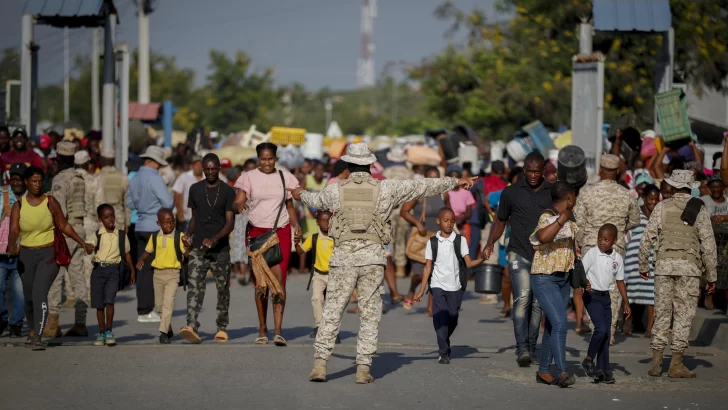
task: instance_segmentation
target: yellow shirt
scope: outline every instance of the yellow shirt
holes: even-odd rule
[[[37,206],[33,206],[29,204],[25,195],[22,199],[19,220],[21,240],[21,246],[26,247],[43,247],[54,243],[54,224],[53,217],[48,207],[48,196]]]
[[[333,239],[320,233],[317,238],[316,259],[314,262],[314,269],[321,272],[329,272],[329,265],[334,246]],[[313,245],[313,235],[307,238],[301,246],[302,249],[307,252],[310,251]]]
[[[122,255],[119,254],[119,235],[116,229],[110,234],[104,227],[97,232],[100,234],[100,245],[93,259],[93,263],[101,263],[116,264],[120,263],[122,259]],[[128,254],[131,248],[129,240],[126,234],[124,235],[125,245],[125,250]],[[87,242],[95,246],[97,245],[97,238],[95,233],[91,238],[87,238]]]
[[[156,254],[151,264],[153,268],[162,270],[165,269],[181,269],[181,264],[178,260],[174,244],[175,231],[172,231],[169,235],[165,235],[161,230],[157,234]],[[146,253],[154,253],[153,242],[152,243],[153,237],[150,237],[145,249]],[[180,236],[180,250],[184,253],[184,245]]]

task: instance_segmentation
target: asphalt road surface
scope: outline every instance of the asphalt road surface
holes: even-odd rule
[[[114,331],[119,344],[115,347],[93,347],[93,339],[53,339],[45,352],[33,352],[3,335],[0,342],[0,409],[229,409],[388,408],[465,409],[719,409],[728,409],[728,355],[714,348],[692,347],[686,352],[686,365],[699,373],[696,380],[655,379],[646,375],[650,360],[649,341],[641,337],[620,338],[610,353],[617,384],[609,386],[589,384],[579,366],[589,340],[570,331],[567,337],[569,372],[578,376],[576,385],[568,389],[535,384],[535,368],[518,368],[515,361],[512,321],[499,317],[500,305],[480,305],[476,294],[467,295],[454,337],[451,365],[437,364],[436,342],[431,320],[425,316],[423,302],[410,311],[395,306],[381,319],[379,352],[374,359],[372,373],[376,380],[371,386],[354,384],[358,316],[346,313],[341,327],[342,344],[336,346],[328,367],[329,383],[317,384],[306,381],[313,362],[310,293],[305,291],[307,275],[294,275],[288,280],[288,297],[283,334],[289,342],[289,347],[254,346],[258,326],[252,288],[231,285],[230,340],[227,344],[214,343],[216,290],[210,281],[201,317],[203,344],[192,346],[176,337],[170,346],[157,344],[157,324],[137,323],[134,291],[119,293]],[[185,294],[179,289],[172,328],[178,329],[185,324]],[[63,310],[61,320],[64,330],[72,325],[73,310]],[[93,314],[89,316],[89,330],[98,332]],[[408,281],[399,281],[400,290],[405,291]],[[665,357],[664,371],[670,359]]]

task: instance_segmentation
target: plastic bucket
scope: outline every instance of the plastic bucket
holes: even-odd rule
[[[522,138],[514,138],[513,140],[507,143],[506,148],[508,154],[514,162],[519,162],[523,161],[528,154],[532,151],[532,147]]]
[[[305,140],[303,148],[303,153],[305,158],[321,160],[323,157],[323,134],[307,133],[305,135]]]
[[[588,177],[586,165],[586,157],[584,151],[580,148],[571,144],[570,146],[565,147],[559,152],[558,159],[558,175],[559,179],[568,183],[576,188],[579,188],[586,184]]]
[[[480,168],[479,155],[478,151],[478,147],[474,145],[464,145],[460,146],[458,152],[459,162],[462,167],[465,162],[471,162],[473,172],[477,172]]]
[[[480,265],[474,273],[474,290],[476,293],[491,294],[499,294],[501,291],[503,267],[496,265],[485,264],[487,265]]]

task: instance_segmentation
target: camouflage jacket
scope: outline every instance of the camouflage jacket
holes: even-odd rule
[[[594,184],[586,186],[580,191],[574,210],[575,218],[580,230],[576,240],[580,247],[593,247],[597,245],[598,230],[605,224],[610,223],[615,225],[618,230],[617,245],[622,249],[626,249],[625,233],[638,226],[640,219],[640,211],[637,203],[628,190],[612,180],[602,180]]]
[[[453,189],[457,186],[457,179],[448,177],[436,179],[402,180],[385,180],[380,182],[380,189],[376,209],[383,220],[387,220],[393,209],[405,202],[442,194]],[[386,257],[383,245],[366,240],[357,239],[345,242],[335,247],[330,262],[330,266],[353,266],[386,265]],[[339,184],[335,183],[326,187],[324,191],[314,193],[305,191],[301,192],[301,201],[313,208],[336,212],[340,210],[339,195]],[[368,173],[352,173],[350,178],[368,176]]]
[[[717,255],[715,239],[710,218],[706,209],[702,206],[695,223],[700,242],[700,249],[695,251],[699,253],[703,266],[697,266],[691,261],[673,258],[658,260],[655,265],[655,275],[674,276],[700,276],[704,267],[707,280],[711,282],[717,281]],[[691,196],[687,194],[677,193],[670,199],[665,200],[657,204],[651,215],[640,244],[639,255],[639,272],[649,272],[650,252],[662,231],[662,211],[664,204],[668,201],[679,201],[685,203],[690,200]]]
[[[113,166],[107,166],[102,168],[98,176],[100,187],[103,191],[105,202],[114,207],[117,227],[120,229],[130,225],[131,210],[127,210],[125,203],[129,182],[128,178]]]
[[[68,222],[76,228],[83,227],[84,216],[86,207],[85,200],[86,196],[85,191],[85,182],[81,185],[74,182],[74,178],[83,178],[72,168],[68,168],[58,173],[53,179],[53,186],[51,194],[57,200],[61,207],[62,211]]]
[[[95,231],[99,229],[99,224],[97,210],[98,207],[105,202],[104,195],[104,191],[100,184],[100,177],[96,174],[89,174],[86,170],[76,169],[76,172],[84,178],[86,190],[85,191],[85,205],[84,228],[88,231]]]

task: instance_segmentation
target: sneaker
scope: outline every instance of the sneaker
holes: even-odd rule
[[[450,360],[449,356],[445,354],[446,355],[440,355],[438,360],[439,364],[450,364]]]
[[[582,367],[586,374],[588,378],[594,379],[595,382],[599,380],[600,376],[592,359],[586,358],[581,363]]]
[[[42,342],[41,337],[37,336],[32,337],[32,342],[31,347],[33,351],[42,351],[46,349],[46,345]]]
[[[94,341],[94,346],[104,346],[106,343],[105,333],[99,333],[97,337],[95,343]]]
[[[526,351],[518,355],[517,362],[520,368],[521,367],[529,367],[531,363],[531,357],[530,353]]]
[[[616,381],[611,371],[604,371],[603,374],[602,382],[606,384],[614,384]]]
[[[312,331],[312,332],[309,337],[315,339],[317,337],[318,327],[314,327]]]
[[[168,338],[168,339],[172,339],[174,337],[174,333],[171,328],[170,328],[168,332],[166,334]]]
[[[161,319],[159,315],[154,311],[150,313],[145,315],[139,315],[137,321],[141,323],[150,323],[161,322]]]
[[[160,333],[159,339],[159,343],[162,344],[169,344],[171,343],[170,340],[168,333]]]
[[[106,344],[108,346],[115,346],[116,344],[115,336],[113,334],[111,330],[107,330],[105,334]]]

